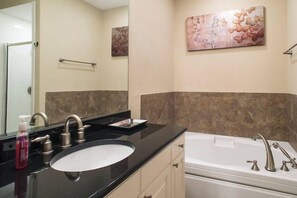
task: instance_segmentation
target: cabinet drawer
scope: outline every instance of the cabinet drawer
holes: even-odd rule
[[[169,145],[164,149],[155,157],[145,165],[144,166],[141,170],[141,191],[144,191],[160,174],[171,162],[171,146]]]
[[[176,141],[175,139],[171,146],[172,153],[172,157],[171,160],[175,159],[181,152],[184,152],[185,136],[184,132],[183,134],[178,137],[177,137]]]

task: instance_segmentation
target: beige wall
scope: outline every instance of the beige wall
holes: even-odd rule
[[[99,62],[100,71],[99,75],[100,83],[101,90],[121,90],[128,91],[128,56],[112,57],[111,54],[111,42],[112,28],[117,27],[128,26],[128,6],[125,7],[117,8],[105,11],[102,12],[102,44],[101,50],[102,58]]]
[[[286,50],[292,46],[297,43],[297,25],[296,27],[297,15],[296,9],[297,7],[297,1],[295,0],[288,0],[288,13],[287,11],[288,17],[288,24],[287,22],[288,28],[287,34],[288,36],[288,41],[286,46]],[[289,93],[296,94],[297,94],[297,47],[296,47],[292,56],[286,55],[286,57],[288,61],[288,89]]]
[[[247,0],[223,0],[225,1],[210,0],[206,1],[202,0],[175,0],[175,23],[174,27],[175,37],[174,59],[175,67],[175,91],[223,92],[253,92],[276,93],[283,93],[287,91],[287,84],[286,57],[282,54],[286,46],[286,34],[287,30],[286,25],[286,12],[287,6],[285,1],[257,0],[253,1]],[[246,8],[260,5],[264,5],[266,14],[266,42],[265,46],[250,47],[193,52],[187,52],[186,46],[185,25],[185,21],[186,17],[213,13],[241,8]]]
[[[210,0],[206,2],[202,0],[196,0],[136,1],[130,1],[130,39],[130,43],[129,72],[129,107],[135,117],[139,117],[140,102],[139,98],[140,94],[156,93],[172,91],[225,92],[242,92],[287,93],[287,57],[282,54],[287,47],[287,1],[281,1],[259,0],[252,1],[246,0],[239,1],[235,0],[226,0],[222,1]],[[213,13],[241,8],[246,8],[261,5],[265,6],[266,24],[266,42],[265,46],[248,47],[229,49],[225,49],[194,52],[187,52],[186,46],[185,25],[185,21],[186,17]],[[292,11],[295,8],[291,6]],[[296,87],[297,92],[297,83],[295,83]]]
[[[129,109],[132,109],[132,117],[140,117],[140,95],[142,94],[164,92],[173,91],[173,34],[174,6],[172,0],[133,0],[129,2],[129,33],[130,35],[129,48]]]
[[[39,111],[44,111],[45,105],[45,92],[70,91],[97,90],[127,90],[127,61],[127,57],[115,59],[111,58],[111,29],[113,26],[123,26],[128,24],[128,12],[127,8],[118,9],[114,12],[110,11],[104,12],[79,0],[54,0],[46,1],[42,0],[39,2],[40,12],[40,17],[39,40],[40,44],[39,51],[39,107]],[[58,62],[59,58],[98,63],[95,68],[88,65],[65,63],[65,64]],[[105,27],[110,29],[110,30],[104,30]]]

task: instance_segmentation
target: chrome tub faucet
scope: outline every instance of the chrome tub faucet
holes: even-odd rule
[[[268,171],[274,172],[276,171],[275,166],[274,160],[270,146],[268,142],[264,137],[264,136],[259,133],[252,138],[253,140],[262,139],[263,142],[265,147],[266,153],[266,162],[265,169]]]

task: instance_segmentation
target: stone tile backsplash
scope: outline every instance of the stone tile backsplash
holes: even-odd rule
[[[156,94],[142,95],[141,98],[141,118],[148,119],[151,123],[162,124],[170,124],[174,123],[174,114],[175,116],[174,109],[174,101],[175,97],[173,92],[169,92],[167,93],[160,93]]]
[[[247,137],[251,137],[257,133],[261,133],[269,139],[278,140],[289,141],[297,151],[297,95],[274,93],[216,93],[194,92],[169,92],[171,93],[150,94],[141,96],[141,117],[152,122],[165,124],[173,121],[177,125],[187,127],[189,131],[235,136]]]
[[[108,114],[123,111],[128,110],[128,91],[107,91],[98,90],[94,91],[78,91],[56,92],[46,92],[46,99],[45,112],[48,116],[51,124],[63,122],[68,115],[72,114],[76,114],[81,117],[87,117],[91,116]]]
[[[293,147],[297,150],[297,95],[290,94],[268,93],[218,93],[196,92],[169,92],[165,93],[141,95],[141,118],[146,119],[153,123],[162,124],[174,123],[181,126],[187,127],[189,131],[235,136],[250,137],[259,132],[269,139],[289,141]],[[100,115],[123,111],[128,109],[128,91],[101,91],[81,91],[59,92],[50,92],[46,93],[46,112],[50,120],[51,124],[63,122],[67,115],[74,113],[82,117]]]

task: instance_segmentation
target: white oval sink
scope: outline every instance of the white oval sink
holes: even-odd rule
[[[92,170],[108,166],[120,161],[128,157],[134,152],[135,148],[133,144],[127,141],[119,140],[99,140],[95,141],[86,143],[68,149],[58,154],[51,160],[50,165],[53,169],[60,171],[67,172],[79,172]]]

